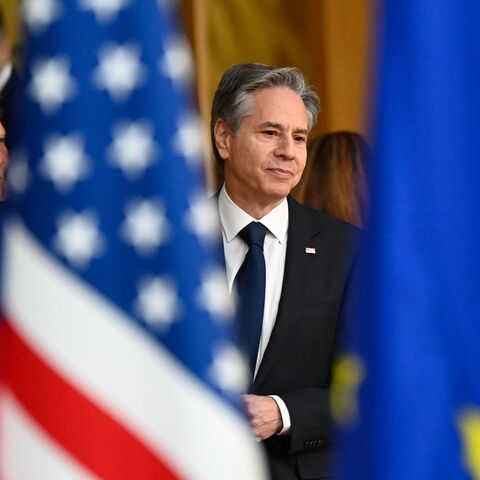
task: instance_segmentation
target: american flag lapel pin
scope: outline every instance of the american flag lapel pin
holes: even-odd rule
[[[305,253],[310,254],[316,254],[316,249],[312,247],[306,247],[305,249]]]

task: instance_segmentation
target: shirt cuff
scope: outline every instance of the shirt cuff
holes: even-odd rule
[[[291,421],[290,417],[289,412],[284,402],[281,398],[276,395],[270,395],[274,400],[277,404],[279,408],[283,424],[283,427],[280,432],[277,433],[277,435],[286,435],[290,433],[291,427]]]

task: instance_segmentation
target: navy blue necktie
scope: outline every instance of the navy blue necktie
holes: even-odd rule
[[[236,284],[239,301],[238,309],[240,334],[246,349],[249,357],[252,374],[254,373],[262,328],[265,297],[266,269],[263,251],[263,247],[266,231],[266,227],[258,222],[252,222],[239,233],[239,235],[249,247],[244,261],[236,277]]]

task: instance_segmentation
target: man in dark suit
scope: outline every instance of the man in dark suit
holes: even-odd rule
[[[219,167],[223,170],[225,181],[218,198],[229,291],[239,288],[240,334],[251,354],[252,391],[244,397],[253,433],[265,445],[273,480],[333,478],[330,471],[331,449],[331,422],[329,400],[330,374],[339,323],[338,319],[354,255],[351,243],[356,234],[352,226],[300,205],[288,195],[299,181],[306,163],[308,134],[315,123],[319,108],[318,97],[297,68],[276,68],[257,64],[241,64],[233,67],[224,74],[213,100],[211,127],[213,148]],[[256,271],[261,281],[252,280],[251,271]],[[260,325],[257,330],[254,324],[259,309]],[[250,278],[244,282],[243,275],[248,269]]]
[[[12,94],[12,90],[14,82],[15,73],[11,61],[11,43],[7,35],[4,18],[0,8],[0,121],[2,121],[5,128],[7,128],[7,119],[10,115],[9,106],[10,108],[9,101]]]

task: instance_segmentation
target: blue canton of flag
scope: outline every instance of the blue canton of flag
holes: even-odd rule
[[[233,309],[217,247],[220,230],[216,208],[204,200],[202,128],[186,92],[192,85],[193,69],[186,41],[176,26],[173,0],[25,0],[21,8],[28,35],[21,124],[16,132],[9,175],[11,204],[4,226],[4,255],[2,305],[7,356],[4,394],[0,400],[0,413],[2,417],[0,475],[8,478],[199,479],[265,479],[262,458],[238,408],[238,395],[243,392],[249,375],[242,355],[231,340]]]
[[[472,0],[457,3],[441,0],[390,0],[385,2],[380,49],[376,158],[373,166],[371,224],[367,237],[362,286],[351,336],[351,355],[344,358],[343,387],[358,392],[357,416],[354,401],[350,405],[351,421],[343,437],[342,479],[395,480],[480,479],[480,224],[478,220],[480,163],[477,157],[480,150],[480,3]]]

